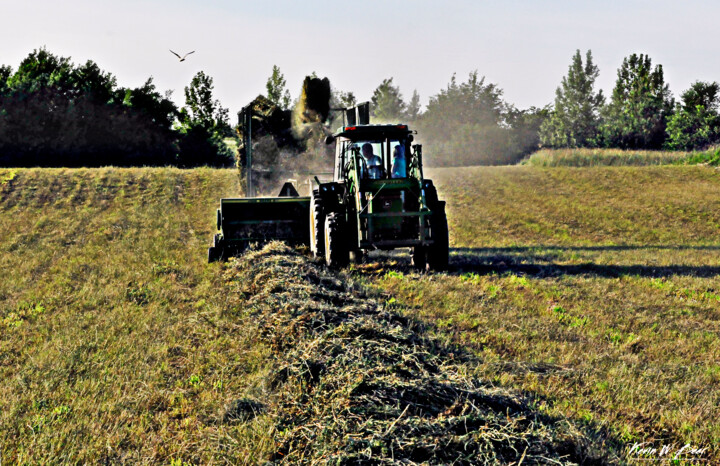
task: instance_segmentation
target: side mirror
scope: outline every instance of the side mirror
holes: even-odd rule
[[[325,144],[327,145],[331,144],[335,141],[335,137],[331,135],[330,135],[325,138]]]

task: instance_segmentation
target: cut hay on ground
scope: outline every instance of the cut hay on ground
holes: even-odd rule
[[[243,319],[256,325],[263,341],[271,347],[276,358],[276,368],[267,381],[267,400],[260,400],[276,419],[277,449],[271,461],[294,463],[371,464],[398,463],[463,464],[506,463],[539,464],[601,463],[606,462],[591,455],[587,439],[567,421],[549,418],[530,409],[525,398],[464,375],[472,362],[467,355],[444,348],[423,336],[422,329],[400,316],[386,311],[381,303],[368,297],[344,275],[334,273],[279,243],[272,243],[261,250],[251,251],[227,265],[226,277]]]

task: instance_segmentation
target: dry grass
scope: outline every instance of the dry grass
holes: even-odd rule
[[[702,458],[720,461],[720,299],[720,179],[717,170],[707,167],[575,168],[479,167],[432,171],[442,197],[447,198],[451,237],[451,269],[448,274],[424,275],[412,272],[405,257],[392,256],[390,265],[382,262],[357,269],[398,301],[400,308],[435,327],[437,335],[473,350],[481,360],[475,375],[508,388],[536,393],[539,409],[552,415],[566,416],[593,429],[607,429],[629,448],[634,442],[648,441],[655,445],[688,443],[709,449]]]
[[[338,276],[277,242],[235,260],[226,271],[241,319],[257,325],[260,339],[272,349],[274,369],[268,376],[263,402],[277,420],[278,448],[271,460],[291,464],[486,464],[524,461],[529,464],[560,462],[564,464],[597,462],[608,453],[602,452],[565,420],[543,415],[531,409],[522,395],[498,388],[470,376],[475,361],[462,352],[454,351],[424,337],[422,329],[387,309],[388,305],[370,298],[345,275]]]
[[[3,464],[80,463],[169,463],[174,460],[198,463],[252,461],[265,457],[272,445],[272,422],[262,416],[249,423],[235,423],[222,415],[227,404],[247,396],[264,369],[266,350],[243,325],[227,313],[227,298],[217,265],[207,266],[205,252],[214,222],[214,209],[220,197],[236,193],[238,176],[230,170],[110,169],[91,170],[39,169],[0,171],[0,358],[0,460]]]
[[[530,442],[558,458],[585,461],[601,449],[609,461],[621,442],[689,443],[712,449],[706,459],[720,461],[720,365],[720,258],[720,183],[717,172],[707,167],[586,168],[480,167],[432,171],[441,194],[448,200],[453,267],[447,274],[419,275],[399,256],[357,268],[347,279],[324,271],[297,254],[254,252],[255,269],[236,263],[226,284],[219,265],[204,263],[218,199],[238,191],[237,173],[229,170],[122,169],[76,170],[0,170],[0,436],[0,461],[11,463],[256,463],[282,452],[289,461],[365,460],[369,451],[383,461],[417,441],[454,442],[453,423],[467,415],[512,435],[503,438],[470,436],[471,447],[508,462]],[[418,410],[401,394],[432,395],[444,411]],[[290,285],[306,293],[305,306],[280,306]],[[501,400],[507,418],[477,400]],[[305,377],[325,373],[327,385]],[[366,299],[364,282],[379,287]],[[470,423],[463,435],[473,434],[480,424]]]

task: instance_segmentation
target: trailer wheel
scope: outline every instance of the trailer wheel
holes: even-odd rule
[[[449,240],[447,220],[443,205],[438,212],[434,213],[431,218],[431,231],[433,242],[428,249],[427,258],[427,265],[430,270],[438,271],[447,269],[449,260]]]
[[[221,256],[221,252],[215,247],[209,247],[208,250],[208,263],[210,263],[215,262],[219,260]]]
[[[421,246],[414,246],[412,253],[412,258],[411,265],[417,269],[421,270],[425,270],[427,267],[427,252],[425,248]]]
[[[356,264],[362,264],[363,261],[365,256],[364,251],[360,249],[355,249],[357,250],[353,250],[349,251],[349,259],[351,263]]]
[[[325,215],[322,204],[322,200],[319,194],[319,190],[316,189],[311,192],[310,211],[310,248],[312,253],[315,258],[323,258],[325,249],[324,232]]]
[[[345,232],[344,223],[339,213],[328,213],[325,219],[324,230],[325,258],[326,264],[331,267],[342,267],[347,265],[349,258],[349,253],[346,240],[344,236]]]

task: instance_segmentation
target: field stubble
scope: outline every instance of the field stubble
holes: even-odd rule
[[[432,339],[471,350],[474,362],[463,364],[463,376],[480,380],[508,393],[524,393],[534,411],[554,419],[571,418],[598,446],[609,440],[689,443],[713,448],[720,443],[719,280],[720,185],[717,172],[707,167],[586,168],[481,167],[431,171],[448,208],[451,236],[451,271],[427,276],[411,271],[405,257],[393,256],[355,268],[350,277],[375,287],[383,305],[430,330]],[[214,224],[214,209],[220,197],[237,193],[238,175],[231,170],[109,169],[91,170],[0,170],[0,328],[0,449],[0,459],[11,462],[257,462],[278,451],[276,417],[251,400],[273,401],[266,388],[277,361],[272,342],[258,337],[256,324],[243,319],[217,265],[205,265],[205,252]],[[707,459],[720,460],[715,448]]]
[[[200,463],[222,460],[235,462],[259,460],[271,446],[272,423],[262,416],[249,425],[222,422],[225,405],[242,396],[263,372],[264,350],[242,324],[224,317],[228,299],[216,267],[207,267],[205,252],[213,228],[214,208],[220,197],[238,193],[237,174],[228,170],[124,169],[108,168],[91,170],[37,169],[0,172],[0,271],[0,402],[0,458],[3,463],[153,463],[184,459]]]
[[[451,238],[451,269],[447,274],[425,275],[412,272],[406,259],[392,255],[390,267],[380,262],[357,268],[413,315],[433,325],[437,334],[474,351],[482,361],[477,367],[478,375],[502,386],[536,394],[541,411],[566,416],[593,429],[607,429],[629,448],[636,442],[649,442],[653,446],[690,444],[707,449],[703,458],[718,461],[720,438],[720,254],[720,173],[709,167],[645,167],[540,169],[527,167],[476,168],[458,170],[440,169],[432,172],[442,198],[447,199]]]

